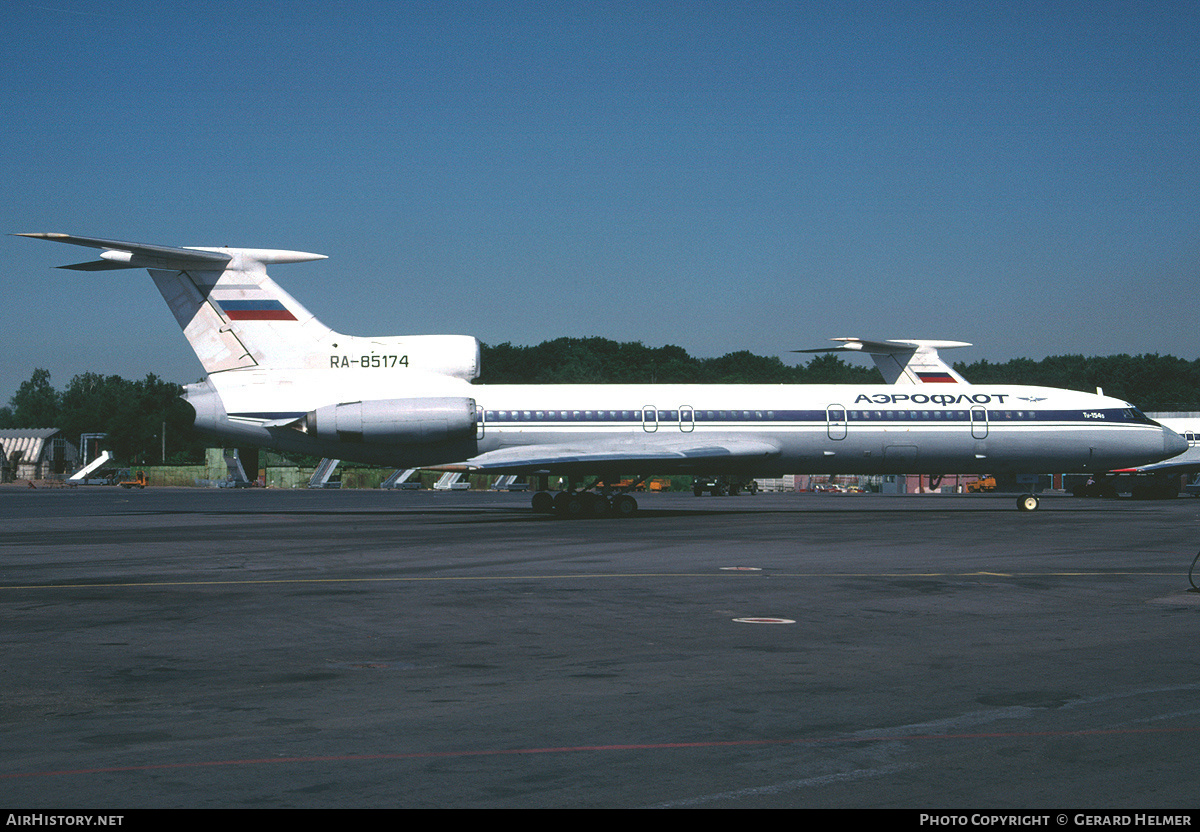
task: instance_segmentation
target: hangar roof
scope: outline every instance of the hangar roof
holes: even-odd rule
[[[5,458],[11,458],[14,451],[21,451],[20,459],[27,462],[35,462],[40,459],[45,445],[45,441],[59,433],[59,428],[19,428],[17,429],[0,429],[0,447]]]

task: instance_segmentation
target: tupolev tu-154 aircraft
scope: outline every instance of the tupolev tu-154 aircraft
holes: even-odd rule
[[[1019,473],[1046,471],[1100,472],[1150,463],[1184,452],[1188,443],[1126,402],[1099,395],[1042,387],[959,383],[962,377],[931,379],[943,383],[810,385],[698,384],[479,385],[479,342],[471,336],[439,335],[364,337],[334,333],[268,277],[265,266],[324,259],[323,255],[281,250],[148,245],[51,233],[18,235],[100,249],[100,260],[64,266],[78,271],[147,268],[205,370],[205,380],[184,386],[198,428],[228,442],[403,468],[428,467],[513,474],[566,476],[570,488],[556,495],[540,490],[533,498],[534,510],[573,515],[634,514],[638,505],[628,490],[614,487],[623,474],[636,474],[635,484],[652,473],[720,473],[767,476],[796,472],[878,474],[966,472]],[[957,342],[864,342],[913,345],[910,353],[922,354],[922,345],[954,346]],[[1038,498],[1029,493],[1017,501],[1022,510],[1035,510]]]

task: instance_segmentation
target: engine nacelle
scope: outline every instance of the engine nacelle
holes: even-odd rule
[[[474,398],[449,398],[397,399],[353,402],[326,406],[308,413],[303,424],[305,433],[322,439],[379,444],[428,444],[472,437],[476,428],[476,404]]]

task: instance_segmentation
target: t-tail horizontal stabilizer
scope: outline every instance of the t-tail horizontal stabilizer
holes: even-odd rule
[[[63,266],[59,268],[87,271],[140,268],[171,269],[175,270],[194,269],[223,270],[236,256],[260,264],[292,263],[326,259],[325,255],[294,251],[261,249],[225,249],[206,247],[174,247],[77,236],[59,233],[22,233],[13,235],[102,249],[101,260]]]
[[[297,368],[328,363],[328,349],[321,346],[321,340],[331,332],[267,275],[265,265],[326,259],[324,255],[270,249],[175,247],[53,233],[31,233],[15,235],[103,250],[99,260],[62,267],[76,270],[147,269],[208,374],[237,369]]]
[[[830,340],[843,342],[837,347],[792,351],[798,353],[825,353],[851,351],[869,353],[888,384],[969,383],[939,357],[938,349],[972,346],[967,342],[932,340],[894,340],[874,341],[855,338],[834,338]]]

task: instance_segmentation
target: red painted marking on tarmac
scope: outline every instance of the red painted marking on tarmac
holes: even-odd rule
[[[777,745],[861,743],[931,740],[957,740],[1164,734],[1200,732],[1200,726],[1179,728],[1090,729],[1071,731],[993,732],[954,734],[885,735],[865,737],[833,737],[804,739],[748,740],[566,746],[537,748],[415,752],[359,755],[306,756],[170,763],[0,774],[1,779],[162,770],[211,767],[295,763],[352,762],[417,759],[553,754],[569,753],[745,747]]]
[[[762,617],[743,617],[733,619],[734,622],[743,623],[768,624],[792,624],[797,623],[793,620],[784,618]]]

